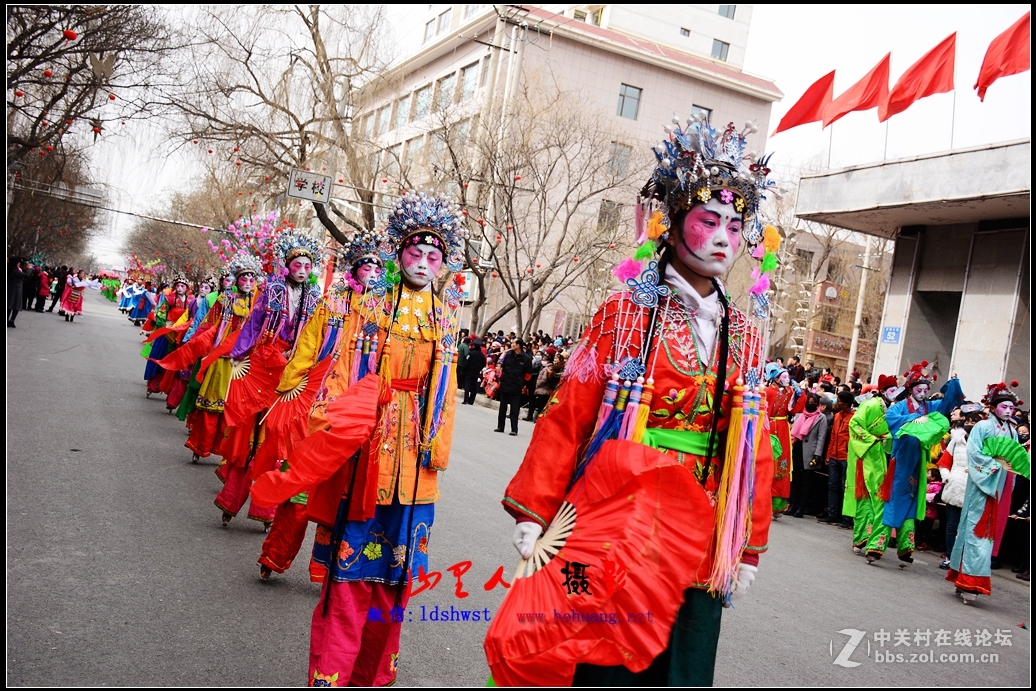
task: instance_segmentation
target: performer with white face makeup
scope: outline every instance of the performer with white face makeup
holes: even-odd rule
[[[320,244],[306,234],[293,229],[284,229],[278,234],[274,243],[277,260],[255,304],[230,353],[235,365],[235,372],[227,393],[225,416],[227,426],[218,451],[224,458],[216,470],[217,476],[226,484],[213,501],[222,512],[222,525],[226,527],[247,501],[252,479],[249,467],[254,460],[263,434],[262,421],[266,409],[275,399],[272,383],[278,381],[299,335],[316,308],[320,293],[312,267],[322,254]],[[274,515],[273,508],[249,506],[248,517],[263,523],[268,530]]]
[[[771,489],[773,514],[776,519],[787,510],[791,487],[792,455],[791,427],[789,421],[789,416],[802,411],[805,401],[796,384],[792,385],[788,372],[776,362],[766,364],[764,371],[764,380],[770,384],[766,389],[766,396],[771,427],[769,440],[773,450],[774,464],[774,475]]]
[[[1019,381],[1011,381],[1009,385],[1003,382],[989,385],[982,402],[992,414],[974,426],[967,439],[968,478],[957,536],[949,561],[949,569],[945,578],[956,586],[956,592],[967,605],[975,601],[978,594],[991,595],[991,563],[999,502],[1003,499],[1009,472],[1021,473],[1025,477],[1029,477],[1028,467],[1018,468],[990,453],[992,444],[999,436],[1017,443],[1018,437],[1012,417],[1016,406],[1024,404],[1011,389],[1019,386]]]
[[[173,286],[163,291],[159,298],[154,311],[144,328],[150,335],[146,341],[153,344],[150,349],[145,348],[145,355],[148,359],[145,369],[144,377],[147,382],[147,397],[160,392],[169,393],[175,377],[171,372],[167,378],[166,373],[156,362],[174,349],[177,335],[166,331],[166,327],[175,324],[187,311],[191,297],[188,292],[189,282],[185,273],[181,272],[173,278]],[[154,333],[161,329],[163,333],[155,339]]]
[[[301,491],[310,490],[307,508],[309,519],[318,523],[313,558],[327,573],[321,599],[313,614],[308,681],[313,686],[384,686],[396,680],[400,632],[409,595],[409,577],[416,585],[429,570],[428,553],[440,472],[448,468],[456,392],[456,315],[461,294],[458,282],[444,290],[445,304],[433,293],[433,282],[444,265],[455,273],[463,268],[463,231],[454,206],[441,198],[409,193],[395,204],[378,247],[385,264],[385,275],[371,283],[343,324],[344,334],[311,412],[308,436],[290,452],[286,470],[267,472],[252,487],[253,503],[280,504]]]
[[[289,454],[306,435],[310,410],[317,399],[326,407],[326,398],[321,395],[330,367],[342,351],[370,358],[371,340],[364,341],[364,333],[347,332],[346,325],[353,322],[350,317],[362,308],[364,300],[373,296],[368,287],[383,274],[382,261],[377,252],[378,235],[371,230],[355,235],[343,249],[339,260],[344,272],[322,298],[300,334],[277,387],[278,397],[264,423],[265,435],[250,468],[250,476],[256,480],[265,472],[286,467]],[[258,562],[260,579],[267,580],[275,573],[282,573],[290,568],[304,541],[308,524],[307,507],[309,491],[303,491],[278,505],[271,528],[263,544]],[[310,561],[310,578],[315,582],[323,582],[326,572],[324,566]]]
[[[768,184],[766,162],[745,154],[750,125],[739,134],[732,123],[719,133],[705,121],[691,118],[686,127],[666,128],[670,136],[655,148],[658,165],[642,193],[638,216],[638,251],[613,272],[630,290],[612,295],[601,307],[567,363],[563,382],[539,419],[521,467],[506,490],[502,505],[517,521],[512,541],[523,560],[518,574],[539,585],[513,586],[490,626],[484,648],[497,685],[712,685],[722,608],[745,594],[755,577],[760,553],[766,551],[774,465],[765,405],[760,394],[763,342],[749,315],[733,307],[721,281],[747,240],[762,261],[749,299],[758,318],[766,316],[768,274],[775,266],[780,234],[757,223],[758,205]],[[620,605],[598,599],[609,591],[607,574],[624,573],[624,593],[653,592],[650,636],[627,633],[628,625],[612,626],[601,637],[575,626],[556,649],[544,649],[539,631],[515,629],[513,610],[538,607],[523,594],[535,592],[577,614],[587,592],[603,612]],[[592,540],[595,551],[581,559],[560,546],[567,531],[584,546]],[[575,577],[569,565],[576,562],[589,578],[582,593],[557,589]],[[648,546],[623,543],[633,524],[643,525]],[[647,475],[646,486],[667,488],[656,496],[631,489]],[[646,554],[665,554],[672,573],[658,560],[635,561]],[[587,498],[606,486],[616,489],[595,502]],[[741,431],[751,428],[756,442],[746,448]],[[631,611],[645,603],[627,597],[621,606]],[[613,534],[596,525],[622,523]],[[596,506],[614,506],[598,516]]]
[[[879,497],[886,502],[882,519],[883,525],[896,530],[898,562],[901,569],[913,563],[912,554],[915,547],[915,523],[924,518],[926,503],[925,493],[928,455],[933,444],[938,443],[949,430],[949,415],[963,400],[959,380],[951,378],[941,389],[943,396],[940,400],[932,402],[928,400],[931,383],[937,378],[927,361],[921,361],[904,374],[906,381],[899,401],[890,406],[885,416],[890,436],[894,439],[888,469],[879,491]],[[867,545],[867,560],[870,564],[881,558],[886,545]]]

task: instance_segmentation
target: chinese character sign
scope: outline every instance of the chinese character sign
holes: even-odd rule
[[[289,178],[287,194],[291,197],[318,202],[326,202],[330,198],[332,183],[331,177],[317,174],[296,169],[292,169]]]

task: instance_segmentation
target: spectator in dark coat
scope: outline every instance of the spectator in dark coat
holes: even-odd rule
[[[479,390],[481,373],[486,365],[486,355],[482,339],[476,338],[470,344],[464,366],[464,397],[463,404],[473,405]]]
[[[24,300],[24,286],[33,276],[33,265],[17,257],[13,257],[9,259],[7,282],[7,327],[16,328],[15,320],[18,313],[22,309]]]
[[[504,426],[507,415],[510,409],[511,430],[510,435],[515,437],[518,433],[518,420],[522,391],[526,383],[526,375],[531,373],[532,359],[524,350],[524,343],[519,339],[515,339],[511,345],[511,349],[504,354],[497,367],[499,375],[500,386],[498,396],[500,403],[496,432],[504,432]]]
[[[47,311],[52,313],[59,301],[63,292],[69,271],[67,266],[62,265],[56,272],[54,279],[52,295],[53,295],[51,303]]]
[[[788,369],[789,378],[796,383],[801,383],[805,377],[805,368],[802,366],[798,357],[793,356],[788,359]]]

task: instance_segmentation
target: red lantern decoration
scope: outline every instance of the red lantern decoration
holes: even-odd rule
[[[236,164],[236,166],[240,166],[242,165],[241,161],[237,161]]]
[[[48,78],[53,76],[53,72],[51,70],[47,69],[43,71],[43,75]]]
[[[323,168],[320,170],[325,171],[327,170],[326,167],[321,167]]]
[[[269,176],[265,176],[265,181],[269,181],[270,179],[270,177]]]
[[[536,268],[541,268],[541,264],[539,263],[537,263],[536,266]]]
[[[112,101],[116,100],[116,98],[115,94],[109,94],[109,100],[113,100]]]
[[[502,242],[503,239],[501,235],[497,234],[499,235],[496,235],[496,242],[498,243]],[[483,219],[479,219],[480,224],[482,220]]]
[[[67,125],[71,125],[73,121],[66,119],[66,123]]]
[[[498,276],[499,275],[495,272],[494,272],[491,274],[492,278],[497,278]]]
[[[15,92],[15,96],[19,98],[20,98],[25,95],[23,94],[25,93],[20,90],[16,90]]]
[[[47,153],[43,150],[40,150],[39,153],[40,156],[45,156],[46,154]]]
[[[310,167],[306,167],[306,171],[308,172],[312,170],[311,169]]]
[[[47,145],[46,147],[46,151],[50,152],[53,151],[53,146],[51,145]]]
[[[469,187],[469,183],[468,182],[464,182],[463,185],[464,188],[468,188]]]
[[[462,209],[464,210],[461,210],[461,214],[464,216],[468,216],[468,212],[466,209]]]
[[[239,191],[237,192],[238,196],[242,196],[242,193],[243,192]]]
[[[573,258],[573,262],[576,262],[576,264],[579,260],[579,256],[578,258],[577,256]]]
[[[41,123],[42,127],[46,127],[48,126],[48,122],[46,121],[42,121]]]
[[[519,181],[522,179],[521,176],[522,175],[515,175],[514,179],[516,180],[514,181]]]
[[[344,183],[344,179],[340,178],[339,177],[338,181],[340,184]]]
[[[213,153],[213,150],[212,149],[208,149],[208,153],[211,154]]]
[[[513,225],[509,224],[506,226],[507,230],[513,230]]]
[[[388,183],[388,179],[386,178],[382,178],[381,182],[384,184]]]
[[[234,152],[238,152],[239,150],[239,148],[238,147],[234,147]]]
[[[615,243],[611,243],[609,246],[609,249],[614,249],[616,248],[616,244]]]
[[[533,269],[532,268],[528,268],[527,271],[528,274],[532,274],[533,273]]]
[[[78,36],[76,32],[71,30],[65,29],[63,33],[64,38],[69,41],[73,41],[77,40]]]

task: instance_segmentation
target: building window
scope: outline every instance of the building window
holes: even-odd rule
[[[585,22],[587,16],[586,12],[579,10],[573,10],[573,17],[576,21],[580,21]]]
[[[591,23],[595,26],[600,26],[602,18],[603,12],[603,8],[601,8],[591,13],[590,18]]]
[[[691,116],[697,116],[700,114],[704,115],[707,120],[711,120],[712,109],[696,105],[692,105],[691,112]]]
[[[432,97],[432,85],[430,84],[416,91],[413,118],[415,121],[424,117],[430,112],[431,101]]]
[[[397,101],[396,108],[395,127],[398,128],[403,126],[409,122],[410,110],[410,103],[411,97],[409,94]]]
[[[471,17],[479,11],[482,5],[465,5],[465,20]]]
[[[729,19],[734,19],[736,5],[719,5],[719,15]]]
[[[686,28],[680,28],[680,32],[681,36],[688,37],[690,36],[690,30]]]
[[[637,120],[642,89],[625,84],[621,84],[617,110],[617,115],[633,120]]]
[[[418,166],[422,165],[423,161],[424,143],[424,136],[422,135],[409,140],[406,144],[406,160],[409,165]]]
[[[391,104],[383,107],[379,112],[378,117],[377,134],[381,135],[386,133],[392,129],[391,122],[392,124],[391,113],[392,106]]]
[[[446,144],[446,133],[445,129],[440,129],[430,133],[429,159],[432,166],[442,169],[445,160]]]
[[[444,110],[453,103],[456,89],[456,73],[447,76],[439,80],[436,84],[435,110],[438,112]]]
[[[712,57],[725,62],[727,59],[729,47],[729,43],[723,42],[714,38],[712,52]]]
[[[402,144],[398,144],[388,149],[386,153],[385,176],[389,178],[394,178],[398,176],[400,171],[400,166],[402,154]]]
[[[607,200],[602,200],[599,211],[598,224],[598,232],[605,234],[610,234],[614,232],[618,229],[621,220],[622,212],[622,204]]]
[[[370,113],[363,118],[363,132],[366,139],[370,140],[374,137],[375,113]]]
[[[423,43],[427,43],[434,36],[435,32],[435,21],[434,19],[427,22],[426,24]]]
[[[472,98],[477,87],[479,75],[479,64],[476,62],[461,69],[461,81],[460,102],[466,102]]]
[[[448,9],[438,16],[438,27],[436,33],[439,34],[443,33],[449,29],[451,20],[452,9]]]
[[[608,162],[608,172],[617,177],[625,177],[628,173],[629,163],[633,148],[630,146],[617,142],[612,142]]]

